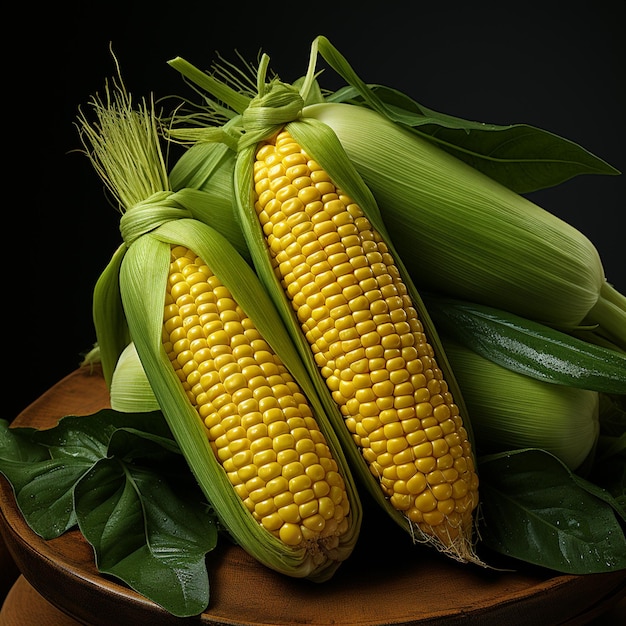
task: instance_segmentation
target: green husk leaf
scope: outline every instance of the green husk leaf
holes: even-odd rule
[[[195,189],[202,189],[208,182],[212,188],[218,187],[224,190],[224,195],[227,200],[230,194],[230,189],[232,185],[232,170],[234,166],[234,154],[226,145],[213,141],[204,141],[200,139],[185,151],[170,170],[170,186],[175,190],[188,188]],[[223,171],[227,172],[224,180],[219,174]]]
[[[593,243],[578,230],[527,199],[369,109],[338,103],[327,103],[307,107],[302,114],[328,124],[337,134],[347,153],[375,197],[390,235],[417,287],[423,291],[490,305],[563,329],[576,328],[597,303],[606,280],[600,257]]]
[[[119,358],[112,377],[110,388],[110,400],[111,408],[120,412],[133,413],[154,411],[160,408],[138,357],[134,343],[130,342],[122,352]]]
[[[94,288],[92,310],[100,361],[106,384],[110,387],[114,371],[119,358],[130,339],[128,329],[119,291],[119,270],[126,248],[122,244],[113,255],[110,261],[99,277]]]
[[[223,144],[213,142],[201,141],[186,150],[173,167],[170,173],[170,181],[178,202],[192,213],[193,217],[210,225],[227,238],[241,256],[250,261],[250,255],[234,210],[233,179],[235,153]]]
[[[193,218],[209,225],[222,235],[227,238],[238,254],[250,263],[250,253],[242,233],[240,225],[233,210],[231,197],[223,197],[209,184],[210,192],[187,188],[181,189],[175,193],[174,198],[181,206],[188,210]]]
[[[530,447],[543,449],[555,455],[571,469],[578,469],[593,451],[599,435],[599,396],[597,392],[565,385],[557,385],[505,368],[468,348],[448,338],[443,334],[444,346],[460,385],[469,410],[479,454],[498,452]]]
[[[199,69],[181,57],[177,57],[168,61],[169,65],[178,71],[194,85],[207,92],[213,94],[218,101],[227,104],[235,113],[242,113],[247,107],[250,101],[250,97],[231,87],[209,74]]]
[[[617,290],[611,283],[604,281],[601,287],[599,297],[596,303],[587,314],[582,323],[593,326],[593,332],[598,338],[600,343],[604,342],[618,350],[626,353],[626,295]]]
[[[418,103],[398,90],[380,85],[368,85],[359,78],[347,61],[325,37],[319,36],[314,42],[323,58],[351,86],[327,97],[327,101],[346,102],[371,108],[403,127],[424,138],[518,193],[527,193],[557,185],[580,174],[620,174],[617,169],[573,142],[541,129],[525,124],[499,125],[470,121],[437,112]]]

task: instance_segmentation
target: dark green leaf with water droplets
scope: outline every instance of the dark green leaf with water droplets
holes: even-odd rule
[[[215,518],[177,446],[161,413],[126,414],[105,409],[89,416],[66,416],[52,429],[10,428],[6,420],[0,420],[0,471],[11,483],[18,505],[28,525],[45,539],[57,537],[77,525],[85,538],[94,548],[99,571],[115,576],[135,590],[176,616],[185,617],[200,614],[209,603],[209,584],[204,555],[216,546],[218,536]]]
[[[499,553],[530,563],[568,574],[583,574],[608,572],[626,568],[626,539],[609,494],[598,497],[596,488],[588,489],[557,458],[542,450],[527,449],[487,456],[480,459],[478,467],[481,481],[482,512],[484,519],[480,532],[483,544]]]
[[[189,480],[171,484],[164,478],[143,468],[119,463],[116,459],[103,459],[75,486],[75,498],[78,523],[82,533],[94,548],[99,571],[116,576],[140,593],[156,602],[173,614],[184,617],[201,613],[209,604],[209,585],[205,556],[217,544],[217,526],[198,487]]]

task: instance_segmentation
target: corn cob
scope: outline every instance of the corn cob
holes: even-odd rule
[[[339,537],[347,531],[350,505],[346,487],[330,449],[314,418],[308,401],[281,361],[217,276],[189,248],[173,245],[168,284],[166,288],[163,339],[165,350],[191,402],[204,422],[211,446],[234,488],[255,519],[265,528],[290,547],[321,540],[332,549],[337,546]]]
[[[447,546],[457,544],[471,529],[473,512],[478,502],[478,482],[468,437],[459,413],[390,250],[358,206],[336,186],[325,172],[284,129],[258,148],[254,165],[255,207],[271,256],[273,265],[311,347],[316,362],[356,444],[392,506],[406,515],[425,535],[435,536]]]
[[[473,550],[473,522],[478,503],[478,482],[466,414],[459,391],[429,317],[400,260],[389,242],[372,195],[349,163],[334,134],[325,125],[297,119],[302,102],[296,88],[272,80],[231,124],[244,129],[239,140],[229,138],[238,151],[234,172],[237,212],[257,273],[274,299],[316,383],[353,467],[378,503],[416,540],[428,542],[461,561],[478,560]],[[179,59],[170,62],[188,77],[228,98],[215,80]],[[181,180],[191,177],[178,162]],[[209,141],[217,136],[211,131]]]
[[[239,544],[266,566],[291,576],[326,581],[353,550],[360,529],[361,507],[346,461],[306,371],[282,325],[279,315],[248,264],[216,229],[190,217],[191,211],[182,204],[195,194],[171,193],[161,159],[145,155],[161,156],[154,111],[134,111],[124,90],[106,105],[94,102],[102,126],[96,130],[83,118],[83,129],[94,150],[89,155],[119,200],[122,211],[120,228],[124,242],[103,274],[93,310],[118,311],[114,317],[95,315],[97,338],[108,360],[119,351],[122,334],[113,325],[123,319],[152,391],[194,475],[221,522]],[[144,142],[142,151],[133,149]]]

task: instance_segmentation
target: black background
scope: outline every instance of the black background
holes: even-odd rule
[[[95,339],[91,318],[91,291],[96,280],[119,242],[119,215],[107,201],[100,180],[85,157],[71,151],[80,147],[74,123],[78,109],[116,73],[109,47],[111,42],[127,88],[136,96],[191,95],[179,75],[166,62],[177,55],[206,70],[216,58],[216,52],[233,61],[235,50],[252,62],[262,48],[283,80],[291,82],[306,71],[311,40],[320,33],[328,37],[365,81],[396,87],[431,109],[472,120],[501,124],[529,123],[570,139],[625,173],[626,107],[624,89],[626,13],[624,1],[438,4],[417,2],[359,3],[260,3],[253,10],[240,3],[205,2],[150,3],[146,2],[58,4],[50,16],[37,11],[4,25],[19,37],[4,59],[5,131],[15,137],[8,172],[9,199],[4,232],[8,248],[3,312],[5,336],[5,400],[1,417],[10,420],[60,378],[74,370]],[[530,198],[583,231],[599,249],[609,281],[626,293],[626,259],[623,234],[625,175],[617,176],[581,176]]]

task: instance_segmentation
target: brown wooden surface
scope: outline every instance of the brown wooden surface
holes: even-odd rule
[[[254,625],[336,624],[344,626],[394,624],[467,624],[493,625],[538,624],[585,624],[615,604],[625,591],[626,571],[583,576],[558,575],[538,568],[524,567],[515,572],[501,572],[458,564],[427,548],[410,545],[409,537],[375,510],[366,509],[362,533],[353,555],[344,563],[331,581],[320,584],[292,579],[266,569],[239,548],[223,543],[206,558],[211,586],[211,602],[204,614],[183,621],[197,624]],[[76,621],[93,626],[136,623],[175,624],[182,622],[135,592],[97,572],[91,548],[76,530],[46,542],[30,530],[19,512],[7,481],[0,479],[0,530],[25,582],[18,580],[7,598],[23,593],[27,582],[48,602]],[[25,410],[13,423],[43,428],[53,426],[59,418],[69,414],[88,415],[108,405],[107,389],[97,367],[94,371],[76,370]],[[16,609],[14,599],[4,614]]]
[[[0,626],[80,626],[81,623],[72,618],[49,602],[31,586],[24,576],[20,575],[10,590],[0,612]]]
[[[0,605],[8,592],[19,575],[19,570],[12,557],[4,541],[0,538]]]

